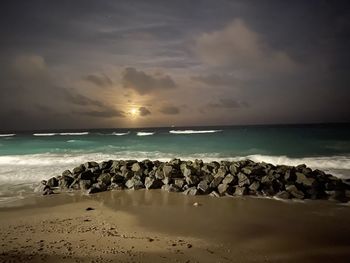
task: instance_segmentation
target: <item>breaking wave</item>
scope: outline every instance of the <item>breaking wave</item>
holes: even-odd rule
[[[0,137],[12,137],[16,135],[17,134],[0,134]]]
[[[90,133],[88,132],[66,132],[62,133],[59,133],[59,135],[66,136],[78,136],[87,135]]]
[[[350,167],[350,156],[309,157],[303,158],[291,158],[284,156],[253,155],[245,156],[223,156],[218,153],[208,153],[186,154],[166,153],[158,151],[121,151],[113,153],[103,153],[99,152],[91,153],[50,153],[36,154],[0,156],[0,182],[10,182],[14,183],[21,182],[37,182],[43,179],[47,179],[51,177],[59,174],[66,169],[71,169],[80,164],[89,161],[95,161],[99,162],[112,159],[130,159],[141,160],[148,159],[153,160],[168,161],[173,158],[179,158],[183,160],[188,160],[201,159],[206,162],[222,160],[234,161],[235,160],[250,159],[256,162],[266,162],[278,165],[298,165],[304,163],[308,166],[314,169],[320,169],[328,171],[338,176],[345,177],[349,177]]]
[[[130,134],[129,130],[128,132],[122,133],[113,132],[111,135],[120,136],[122,136]]]
[[[213,133],[222,132],[222,130],[170,130],[169,133],[174,134],[200,134]]]
[[[137,134],[135,135],[140,136],[150,136],[155,134],[155,132],[137,132]]]
[[[52,136],[57,135],[57,133],[34,133],[33,136]]]

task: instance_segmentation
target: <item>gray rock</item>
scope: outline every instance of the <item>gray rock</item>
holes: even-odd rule
[[[172,166],[170,165],[164,165],[163,168],[163,174],[165,178],[171,178],[174,174],[174,170]]]
[[[304,195],[305,196],[303,192],[297,189],[298,188],[294,185],[289,185],[287,186],[286,187],[286,191],[290,193],[292,197],[299,199],[304,199]]]
[[[119,184],[123,184],[125,180],[126,179],[122,176],[117,174],[118,175],[113,175],[111,178],[111,183]]]
[[[183,178],[175,178],[174,180],[174,184],[178,186],[179,188],[183,188],[185,184],[185,179]]]
[[[229,167],[230,173],[233,175],[237,175],[238,169],[237,164],[233,163],[235,164],[231,164]]]
[[[191,195],[195,196],[193,195],[198,195],[199,193],[198,189],[195,187],[191,187],[187,189],[183,192],[183,194],[187,195]]]
[[[289,192],[285,191],[280,191],[282,192],[279,192],[274,196],[281,199],[290,199],[290,197],[291,197]]]
[[[190,175],[185,178],[186,182],[189,186],[197,185],[199,183],[199,179],[198,177],[193,175]]]
[[[229,185],[227,184],[219,184],[219,187],[218,185],[217,190],[220,195],[224,195],[227,191],[229,187]]]
[[[145,187],[148,189],[157,189],[161,188],[163,184],[162,180],[149,177],[146,177],[145,180]]]
[[[210,182],[209,186],[210,188],[214,188],[218,187],[218,185],[222,182],[225,177],[222,173],[217,173],[214,177],[214,179]]]
[[[156,178],[162,180],[165,178],[164,175],[164,174],[163,170],[159,168],[159,169],[156,170],[155,175]]]
[[[222,183],[225,184],[230,184],[234,182],[234,178],[236,178],[231,174],[230,174],[226,175],[227,176],[223,179]]]
[[[91,186],[92,184],[90,180],[79,180],[79,186],[81,190],[88,190]]]
[[[215,190],[213,191],[208,195],[215,197],[220,197],[220,194],[216,191]]]
[[[250,167],[245,167],[241,169],[241,172],[247,175],[251,174],[252,172],[252,168]]]
[[[195,172],[192,166],[190,166],[186,164],[182,165],[181,164],[181,169],[183,176],[188,177],[195,174]]]
[[[68,189],[73,182],[74,180],[74,178],[70,176],[62,176],[59,180],[59,187],[62,189]]]
[[[296,178],[297,176],[296,182],[300,184],[301,184],[306,187],[310,187],[315,183],[315,179],[313,178],[309,178],[305,175],[302,173],[296,172]]]
[[[84,170],[85,172],[85,167],[84,165],[80,165],[76,167],[73,169],[73,174],[79,174],[83,172]],[[70,174],[66,174],[67,176]],[[64,176],[63,173],[62,176]],[[67,172],[66,170],[65,172]]]
[[[49,179],[46,184],[47,185],[52,188],[53,187],[57,187],[59,186],[59,182],[57,178],[53,177]]]
[[[127,188],[137,190],[145,187],[140,178],[134,177],[126,181],[125,185]]]
[[[238,176],[238,183],[239,187],[248,186],[250,185],[250,181],[248,177],[244,174],[243,173],[239,173]]]
[[[62,176],[72,176],[72,174],[70,170],[66,170],[62,172]],[[79,167],[80,169],[80,166]]]
[[[92,185],[91,188],[88,189],[87,193],[90,194],[106,191],[107,190],[107,186],[105,184],[101,183],[96,183]]]
[[[207,181],[200,181],[198,185],[197,184],[197,188],[202,192],[200,193],[206,194],[208,192],[209,188]]]
[[[236,187],[234,193],[234,195],[241,196],[246,195],[248,192],[247,188],[243,186],[244,187]]]
[[[169,192],[180,192],[181,190],[181,188],[180,188],[174,184],[169,184],[171,185],[164,185],[163,184],[162,189]]]
[[[93,180],[95,176],[91,171],[92,170],[86,170],[88,171],[83,171],[78,177],[79,179],[86,180]]]
[[[249,187],[250,190],[256,192],[259,190],[260,186],[260,182],[258,181],[254,181]]]
[[[131,169],[134,173],[140,172],[142,169],[139,163],[137,162],[136,162],[132,164]]]
[[[107,185],[107,186],[111,184],[111,180],[112,176],[108,173],[104,173],[100,175],[97,179],[98,182],[102,182],[103,184]]]
[[[99,167],[99,164],[97,162],[91,161],[92,162],[88,162],[84,163],[84,165],[85,169],[89,169],[97,167]]]

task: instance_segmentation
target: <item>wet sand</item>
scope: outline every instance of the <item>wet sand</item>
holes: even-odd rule
[[[12,207],[0,208],[0,262],[346,262],[350,257],[350,206],[321,201],[312,201],[301,203],[252,198],[215,198],[207,196],[186,196],[176,193],[169,193],[156,190],[106,192],[90,196],[61,194],[44,197],[35,197],[12,203]],[[94,210],[86,211],[89,206]],[[196,201],[199,205],[193,206]]]

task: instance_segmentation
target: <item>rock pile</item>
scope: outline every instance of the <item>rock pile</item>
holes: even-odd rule
[[[133,160],[111,160],[100,163],[94,162],[88,162],[75,167],[72,171],[66,170],[61,175],[42,182],[43,194],[51,194],[54,188],[79,190],[85,191],[90,194],[115,189],[119,190],[126,189],[161,189],[171,192],[181,192],[190,195],[233,196],[250,195],[276,197],[284,199],[330,199],[345,202],[350,198],[350,181],[338,178],[319,170],[313,170],[304,165],[292,166],[280,165],[276,166],[266,163],[257,163],[250,160],[213,162],[205,163],[201,160],[189,161],[182,161],[178,158],[167,162],[145,160],[140,162]]]

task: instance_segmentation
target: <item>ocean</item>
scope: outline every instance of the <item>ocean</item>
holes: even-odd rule
[[[248,158],[254,161],[276,164],[296,165],[304,163],[312,168],[324,170],[342,178],[350,178],[350,124],[320,124],[316,125],[281,125],[259,126],[174,127],[162,128],[78,130],[64,130],[19,132],[15,133],[0,133],[0,203],[8,202],[32,194],[35,187],[40,180],[45,179],[58,175],[65,169],[71,169],[80,164],[89,161],[102,161],[112,159],[132,159],[141,160],[146,159],[167,161],[173,158],[178,158],[186,160],[199,158],[205,161],[218,160],[234,160]]]

